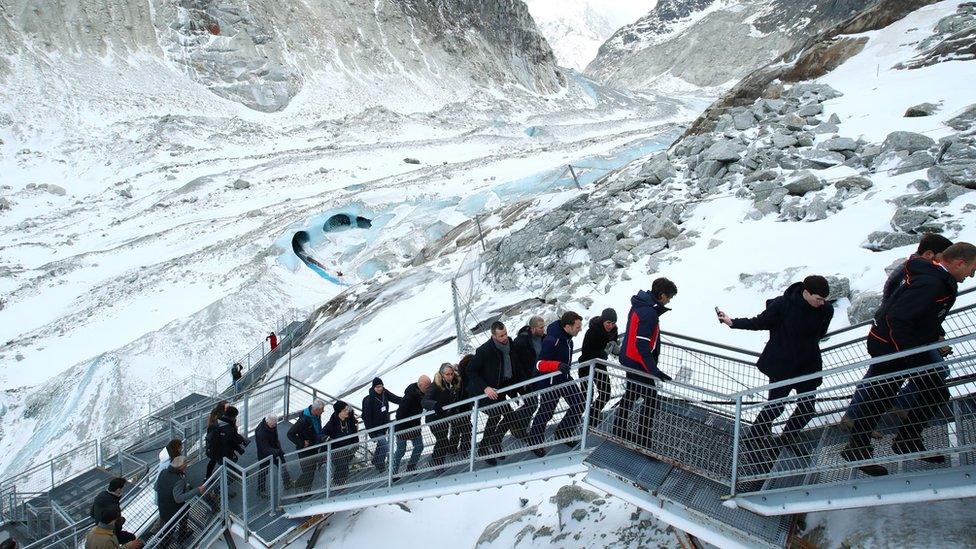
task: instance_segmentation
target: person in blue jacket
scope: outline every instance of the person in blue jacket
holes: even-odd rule
[[[558,371],[558,375],[544,378],[535,383],[535,389],[540,390],[553,386],[564,384],[572,379],[569,374],[569,368],[572,361],[573,345],[572,338],[579,334],[582,328],[582,316],[569,310],[557,321],[550,324],[547,329],[538,358],[536,376],[543,376]],[[578,386],[572,383],[540,395],[540,403],[529,433],[529,442],[534,445],[543,443],[546,426],[553,416],[560,398],[564,398],[569,406],[564,416],[557,426],[555,436],[557,440],[572,437],[579,424],[585,405],[585,399]],[[547,452],[541,448],[537,448],[532,451],[540,458]]]
[[[642,290],[632,297],[625,336],[619,356],[621,365],[633,371],[628,371],[625,392],[618,405],[614,420],[613,435],[643,446],[649,446],[652,422],[658,405],[656,397],[656,380],[671,381],[671,377],[659,369],[658,362],[660,351],[660,329],[659,316],[670,310],[666,306],[677,293],[677,287],[671,280],[662,277],[654,280],[650,291]],[[627,429],[631,410],[640,398],[643,403],[638,414],[636,430]]]

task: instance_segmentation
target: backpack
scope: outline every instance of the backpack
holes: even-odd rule
[[[216,424],[209,427],[205,438],[205,450],[206,456],[210,459],[216,459],[218,455],[218,447],[220,443],[219,439],[221,435],[219,427]]]

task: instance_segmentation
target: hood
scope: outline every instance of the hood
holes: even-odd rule
[[[660,315],[670,310],[670,309],[661,304],[653,295],[652,293],[646,290],[641,290],[631,298],[631,303],[632,307],[651,307]]]
[[[571,339],[569,336],[561,326],[559,321],[555,321],[547,326],[546,333],[547,337],[554,337],[558,339],[567,340]]]
[[[791,299],[799,299],[804,301],[802,296],[803,288],[803,282],[796,282],[792,284],[785,290],[783,295]]]
[[[905,278],[906,282],[911,283],[913,277],[933,277],[941,281],[948,287],[953,289],[957,288],[958,283],[952,275],[944,268],[940,265],[920,257],[915,257],[909,259],[905,264],[905,269],[906,273]]]
[[[589,328],[592,329],[598,329],[596,328],[603,329],[603,320],[601,316],[597,316],[592,318],[589,322]]]
[[[523,335],[531,337],[531,330],[530,326],[526,325],[525,325],[517,332],[517,336],[523,336]]]

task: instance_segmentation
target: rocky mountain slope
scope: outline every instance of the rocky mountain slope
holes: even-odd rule
[[[876,0],[661,0],[652,12],[630,25],[621,28],[602,45],[596,57],[586,68],[586,73],[603,82],[619,87],[633,89],[654,88],[663,90],[702,87],[729,86],[753,70],[764,65],[796,44],[848,18],[857,11],[873,4]]]

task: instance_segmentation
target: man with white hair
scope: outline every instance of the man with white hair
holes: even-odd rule
[[[318,463],[317,459],[306,459],[319,452],[323,451],[325,447],[318,447],[311,450],[302,451],[307,448],[316,446],[323,441],[323,428],[321,418],[326,403],[321,399],[317,399],[303,411],[287,433],[287,437],[295,446],[296,450],[301,451],[298,455],[302,472],[297,482],[299,486],[311,486]]]
[[[406,452],[406,445],[409,440],[412,446],[412,451],[407,467],[407,472],[412,471],[416,468],[424,449],[424,442],[421,430],[421,418],[400,422],[400,420],[408,419],[424,412],[422,402],[425,393],[431,384],[431,379],[425,375],[421,375],[417,382],[407,386],[400,404],[396,412],[396,419],[398,423],[395,427],[396,437],[396,447],[393,462],[394,473],[398,473],[402,459]]]
[[[194,490],[186,480],[186,472],[189,462],[185,456],[178,456],[173,458],[169,467],[158,475],[155,485],[159,511],[159,527],[161,528],[174,517],[185,504],[198,494],[202,494],[204,490],[202,485]],[[181,523],[181,528],[186,527]]]
[[[258,462],[262,461],[270,456],[274,464],[280,468],[286,489],[291,487],[292,483],[288,469],[284,464],[285,460],[277,429],[278,421],[277,415],[271,413],[255,428],[255,436]],[[258,480],[258,492],[261,497],[267,496],[267,468],[262,468]]]

